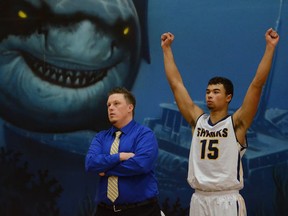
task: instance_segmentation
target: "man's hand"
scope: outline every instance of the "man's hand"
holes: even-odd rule
[[[276,46],[279,40],[279,36],[278,33],[271,28],[267,30],[265,34],[265,37],[267,45],[270,45],[274,47]]]
[[[121,152],[120,155],[120,161],[124,161],[129,159],[130,158],[135,156],[135,154],[131,152]]]
[[[161,36],[161,46],[162,48],[169,47],[170,47],[174,39],[174,35],[172,33],[168,32],[167,33],[163,33]]]

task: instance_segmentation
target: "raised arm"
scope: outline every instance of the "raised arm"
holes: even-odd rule
[[[265,35],[266,43],[266,48],[263,56],[259,64],[255,75],[248,89],[245,97],[241,107],[236,111],[233,117],[236,130],[236,134],[238,138],[243,137],[247,130],[250,126],[257,111],[258,106],[260,99],[263,87],[266,81],[270,71],[273,59],[274,52],[277,44],[278,44],[279,38],[278,34],[271,28],[266,31]]]
[[[184,85],[182,78],[174,60],[174,57],[172,51],[171,45],[174,39],[174,35],[170,32],[162,34],[161,39],[161,46],[163,51],[164,59],[164,66],[167,79],[174,96],[177,105],[181,113],[187,122],[193,127],[197,119],[204,111],[194,103],[191,98],[187,90]]]

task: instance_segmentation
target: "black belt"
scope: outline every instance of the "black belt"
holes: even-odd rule
[[[138,207],[143,206],[154,203],[158,202],[158,200],[155,196],[154,198],[149,199],[141,202],[128,204],[114,205],[108,205],[102,202],[98,204],[98,206],[106,208],[115,211],[113,212],[118,212],[120,211],[129,209]]]

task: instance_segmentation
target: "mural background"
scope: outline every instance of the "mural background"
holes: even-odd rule
[[[15,33],[8,32],[8,37],[1,38],[0,80],[1,126],[0,134],[1,156],[0,215],[20,215],[19,212],[35,215],[37,211],[46,210],[42,215],[92,215],[94,210],[93,201],[98,177],[84,172],[84,158],[92,137],[99,130],[107,127],[105,102],[107,90],[115,85],[123,85],[132,90],[137,98],[136,120],[151,127],[157,135],[160,148],[158,171],[160,198],[164,212],[168,215],[186,215],[192,191],[186,181],[188,153],[191,138],[190,129],[179,114],[164,75],[162,52],[160,45],[160,34],[169,31],[174,33],[176,38],[173,47],[176,61],[191,95],[199,104],[204,106],[205,89],[209,78],[216,75],[226,76],[232,80],[235,86],[235,94],[230,106],[232,112],[240,106],[245,93],[261,58],[265,47],[264,32],[272,26],[280,33],[280,41],[275,55],[273,68],[265,89],[258,114],[248,134],[249,147],[243,159],[245,174],[245,187],[241,192],[246,201],[248,215],[286,215],[288,198],[288,110],[286,77],[288,65],[287,56],[287,36],[288,5],[287,1],[257,0],[220,0],[216,1],[174,0],[159,1],[128,1],[127,5],[122,6],[122,1],[111,1],[116,8],[117,13],[105,13],[96,6],[105,5],[104,1],[80,1],[83,6],[79,8],[97,24],[96,33],[90,37],[97,37],[95,45],[88,49],[90,54],[85,55],[85,49],[71,48],[72,52],[83,56],[84,67],[66,63],[69,69],[93,70],[108,62],[98,60],[104,58],[106,41],[120,42],[116,46],[120,56],[129,56],[122,65],[113,70],[111,81],[102,89],[95,84],[96,94],[88,98],[88,102],[95,99],[96,103],[87,103],[78,99],[83,97],[80,92],[87,88],[81,87],[78,97],[69,97],[75,93],[68,92],[66,98],[71,99],[71,103],[64,103],[56,97],[50,101],[60,113],[49,118],[42,110],[50,105],[40,101],[40,107],[34,91],[31,97],[17,90],[21,82],[7,82],[7,69],[12,63],[7,64],[7,47],[11,47],[11,39]],[[70,6],[79,4],[80,0],[70,0],[66,6],[64,1],[43,1],[54,10],[52,14],[73,14]],[[133,25],[134,44],[129,44],[112,30],[119,26],[124,27],[123,23]],[[55,87],[60,94],[73,87],[48,85],[45,79],[38,85],[51,89]],[[48,32],[66,32],[67,26],[48,23]],[[22,110],[20,104],[25,103],[25,98],[30,100],[34,98],[37,109],[30,109],[34,104],[29,102]],[[10,103],[11,94],[21,99],[21,103]],[[22,47],[23,43],[17,42],[14,47],[27,51],[30,46]],[[1,16],[2,34],[6,32],[5,17]],[[67,115],[75,103],[80,107],[77,112]],[[76,28],[79,35],[78,42],[88,38],[81,34],[81,28]],[[105,40],[99,40],[97,31],[106,32]],[[32,50],[41,54],[41,43]],[[39,8],[39,1],[26,1]],[[72,43],[70,34],[60,34],[65,37]],[[45,62],[60,64],[57,60],[49,60]],[[48,49],[42,49],[43,55],[47,55]],[[4,7],[14,8],[2,1]],[[64,4],[61,10],[57,7],[60,3]],[[20,1],[14,0],[13,4],[18,5]],[[124,73],[125,69],[130,71],[128,75]],[[119,16],[123,22],[117,23]],[[76,120],[70,116],[79,116]],[[11,69],[11,77],[15,76]]]

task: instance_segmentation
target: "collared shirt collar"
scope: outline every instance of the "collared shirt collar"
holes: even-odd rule
[[[127,125],[120,129],[122,132],[122,133],[127,134],[128,134],[131,129],[136,123],[136,122],[133,118]],[[116,133],[115,132],[119,130],[119,129],[113,126],[112,127],[112,134]]]

